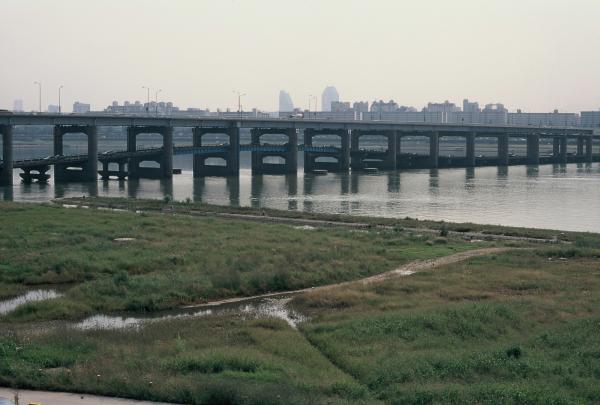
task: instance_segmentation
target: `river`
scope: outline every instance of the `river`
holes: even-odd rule
[[[172,181],[159,180],[103,181],[89,184],[83,183],[55,184],[22,184],[15,169],[15,183],[13,187],[0,187],[0,198],[6,200],[40,202],[59,197],[90,195],[120,197],[159,198],[169,195],[176,200],[190,199],[207,203],[298,210],[312,212],[427,219],[580,231],[600,232],[600,163],[584,164],[496,167],[480,167],[471,169],[408,170],[368,174],[360,173],[316,175],[302,173],[301,166],[296,176],[270,175],[252,176],[250,169],[250,154],[244,151],[241,156],[241,169],[239,177],[231,178],[208,177],[201,179],[192,178],[192,156],[175,156],[174,167],[183,169],[182,174],[174,176]],[[15,158],[44,155],[46,146],[31,148],[17,148]],[[302,166],[301,155],[298,163]]]

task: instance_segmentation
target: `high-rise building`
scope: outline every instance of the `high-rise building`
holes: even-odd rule
[[[600,110],[598,111],[582,111],[581,114],[581,126],[584,127],[591,127],[596,128],[600,127]]]
[[[48,105],[47,111],[50,113],[58,113],[59,111],[59,107],[58,105],[54,105],[50,104],[52,105]]]
[[[463,103],[463,112],[468,113],[473,113],[480,112],[480,110],[478,102],[469,102],[469,100],[464,98]]]
[[[290,112],[294,111],[294,106],[291,97],[287,91],[281,90],[279,93],[279,111],[284,112]]]
[[[22,112],[24,111],[23,106],[23,100],[21,99],[15,99],[13,103],[13,112]]]
[[[460,108],[453,103],[451,103],[447,100],[442,103],[433,103],[429,102],[427,106],[422,110],[425,112],[441,112],[443,113],[456,112],[460,111]]]
[[[87,104],[76,101],[73,105],[73,113],[86,113],[90,112],[90,104]]]
[[[372,102],[370,111],[373,112],[394,112],[398,110],[398,104],[392,100],[388,102],[384,102],[383,100],[378,100],[380,101],[374,101]]]
[[[335,87],[333,86],[329,86],[324,89],[324,90],[322,94],[321,110],[323,111],[327,111],[327,112],[331,111],[331,103],[335,101],[339,101],[339,94]]]
[[[358,102],[354,102],[353,105],[353,110],[359,113],[366,112],[368,112],[369,108],[369,103],[366,101],[362,101]]]
[[[332,101],[331,104],[331,112],[348,112],[351,110],[350,103],[351,102]]]

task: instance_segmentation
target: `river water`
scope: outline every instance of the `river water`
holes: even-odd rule
[[[297,176],[269,175],[252,176],[250,169],[250,154],[244,151],[241,155],[241,169],[239,177],[231,178],[210,177],[202,179],[192,178],[192,156],[175,156],[174,167],[183,169],[183,174],[173,176],[173,181],[159,180],[120,181],[112,180],[88,184],[84,183],[56,184],[22,184],[16,169],[14,187],[0,187],[0,198],[6,200],[41,202],[60,197],[89,195],[162,199],[167,194],[178,200],[192,200],[216,204],[274,208],[318,212],[403,218],[407,216],[415,218],[566,230],[600,232],[600,163],[586,164],[496,167],[480,167],[473,169],[410,170],[367,174],[361,173],[314,175],[302,173],[302,155],[299,160],[300,167]],[[43,155],[45,151],[33,150],[17,151],[18,158]]]

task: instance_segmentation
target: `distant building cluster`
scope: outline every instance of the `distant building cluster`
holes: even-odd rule
[[[410,123],[411,122],[469,124],[505,125],[526,126],[543,126],[600,127],[600,111],[584,111],[579,114],[555,111],[547,113],[530,113],[524,112],[519,109],[515,112],[510,112],[502,103],[490,103],[481,108],[478,102],[464,99],[461,106],[447,100],[443,102],[430,102],[419,111],[415,107],[400,105],[393,100],[386,101],[380,100],[369,103],[364,101],[352,102],[339,100],[339,95],[334,86],[328,86],[323,93],[321,111],[303,111],[293,107],[289,93],[284,91],[280,92],[279,117],[286,117],[300,113],[309,118],[317,119],[364,120],[368,121],[379,120]]]

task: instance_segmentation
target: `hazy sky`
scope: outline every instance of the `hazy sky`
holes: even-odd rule
[[[146,100],[145,86],[164,89],[160,97],[182,107],[236,108],[237,97],[232,90],[244,91],[243,106],[275,111],[280,88],[289,91],[296,106],[306,107],[310,93],[320,95],[326,85],[335,85],[344,101],[390,99],[420,108],[429,101],[451,100],[459,104],[465,97],[484,103],[502,102],[511,110],[536,111],[598,109],[600,105],[600,0],[167,0],[0,0],[0,108],[12,108],[13,99],[23,98],[26,110],[37,108],[36,80],[43,82],[43,105],[57,104],[57,87],[64,83],[63,104],[69,111],[74,100],[90,102],[96,110],[116,100]]]

